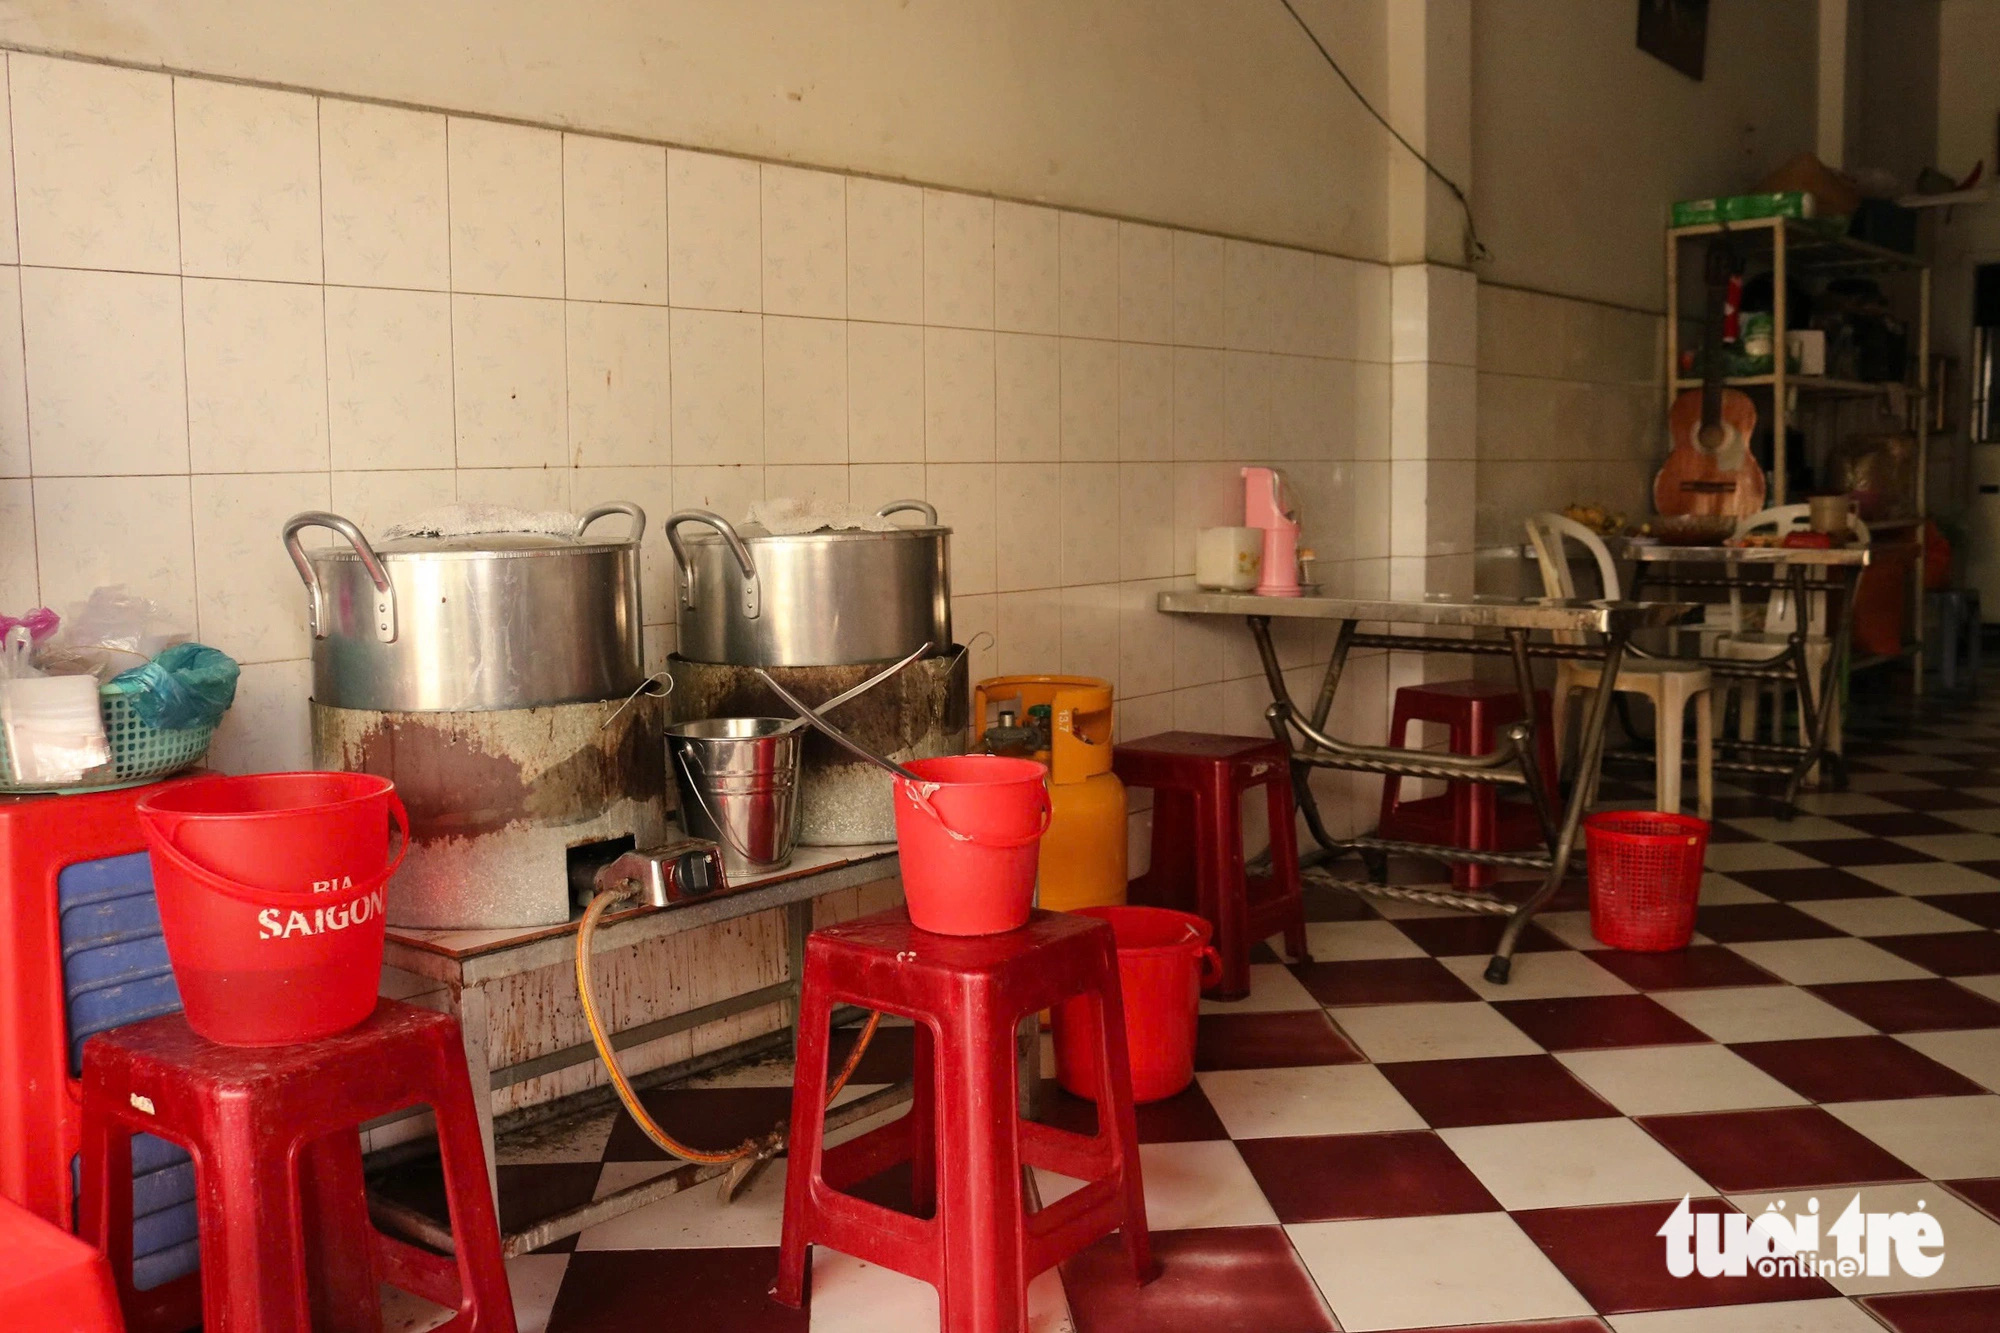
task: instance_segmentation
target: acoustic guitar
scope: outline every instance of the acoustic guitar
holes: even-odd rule
[[[1669,425],[1672,448],[1654,483],[1654,506],[1662,516],[1704,515],[1743,518],[1763,509],[1767,486],[1764,470],[1751,453],[1750,442],[1758,420],[1755,405],[1747,395],[1722,383],[1725,297],[1731,278],[1740,274],[1741,264],[1725,237],[1718,237],[1709,249],[1705,274],[1708,286],[1702,387],[1681,392],[1670,406]]]

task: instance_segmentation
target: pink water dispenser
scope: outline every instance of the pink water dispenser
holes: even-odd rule
[[[1301,595],[1298,570],[1299,513],[1283,470],[1266,467],[1245,467],[1240,471],[1245,485],[1245,525],[1264,530],[1262,578],[1255,591],[1258,595],[1295,597]]]

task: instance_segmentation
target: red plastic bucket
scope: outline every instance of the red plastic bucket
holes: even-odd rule
[[[924,931],[961,936],[996,934],[1020,928],[1029,918],[1036,879],[1040,840],[1048,825],[1052,805],[1046,787],[1046,769],[1036,761],[979,755],[914,760],[905,765],[922,780],[916,783],[896,777],[894,813],[906,905],[913,924]]]
[[[1592,934],[1602,943],[1628,951],[1670,951],[1688,947],[1694,931],[1709,825],[1700,819],[1673,813],[1642,811],[1606,811],[1584,820]]]
[[[408,848],[408,817],[389,780],[368,774],[303,772],[219,777],[169,786],[138,800],[136,810],[149,845],[163,932],[189,1026],[211,1041],[240,1046],[279,1045],[329,1036],[361,1023],[375,1009],[384,952],[384,889]],[[388,855],[391,818],[403,834],[395,857]]]
[[[1220,979],[1220,959],[1209,943],[1213,929],[1205,919],[1188,913],[1149,907],[1109,906],[1079,909],[1075,914],[1107,920],[1115,935],[1134,1101],[1141,1104],[1171,1097],[1185,1089],[1193,1079],[1200,991]],[[1065,1091],[1095,1101],[1099,1081],[1097,1047],[1089,997],[1077,997],[1055,1008],[1053,1019],[1057,1079]]]

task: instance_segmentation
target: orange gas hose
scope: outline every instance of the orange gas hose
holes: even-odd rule
[[[731,1150],[707,1151],[688,1146],[669,1135],[647,1112],[617,1060],[599,1014],[592,984],[590,961],[595,931],[606,911],[633,895],[630,890],[611,889],[598,894],[587,907],[579,927],[576,957],[577,987],[589,1032],[621,1103],[652,1142],[672,1156],[696,1164],[721,1165],[754,1156],[771,1157],[783,1150],[786,1141],[783,1127],[776,1128],[760,1138],[748,1139]],[[881,1013],[872,1011],[855,1045],[829,1088],[826,1102],[830,1105],[850,1080],[879,1025]]]

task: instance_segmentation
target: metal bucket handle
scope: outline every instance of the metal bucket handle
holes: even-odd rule
[[[616,513],[627,514],[633,521],[631,529],[625,540],[629,544],[638,544],[642,539],[647,521],[644,511],[633,502],[610,502],[590,509],[580,517],[573,534],[573,539],[581,540],[586,529],[599,518]]]
[[[687,774],[689,789],[723,842],[747,864],[753,866],[770,864],[753,856],[732,837],[728,824],[716,816],[707,804],[699,783],[694,780],[694,769],[701,768],[699,761],[692,758],[693,746],[679,747],[669,744],[669,750]],[[703,777],[707,776],[703,767]]]
[[[720,515],[701,509],[686,509],[670,514],[663,527],[680,572],[681,603],[688,609],[695,609],[695,598],[693,572],[684,544],[679,535],[680,526],[691,521],[714,528],[735,558],[743,577],[742,613],[746,618],[755,619],[760,615],[760,581],[756,566],[749,550],[732,525]]]
[[[911,498],[891,501],[877,510],[875,517],[885,518],[894,513],[906,511],[918,512],[924,515],[926,525],[934,527],[938,525],[938,513],[935,507],[924,500]]]
[[[309,593],[309,622],[314,640],[328,638],[323,589],[298,536],[302,529],[315,526],[328,528],[347,540],[354,550],[376,591],[373,613],[376,639],[382,643],[394,643],[397,637],[396,598],[391,580],[380,558],[357,526],[345,517],[322,511],[306,511],[292,516],[282,527],[284,545]]]

